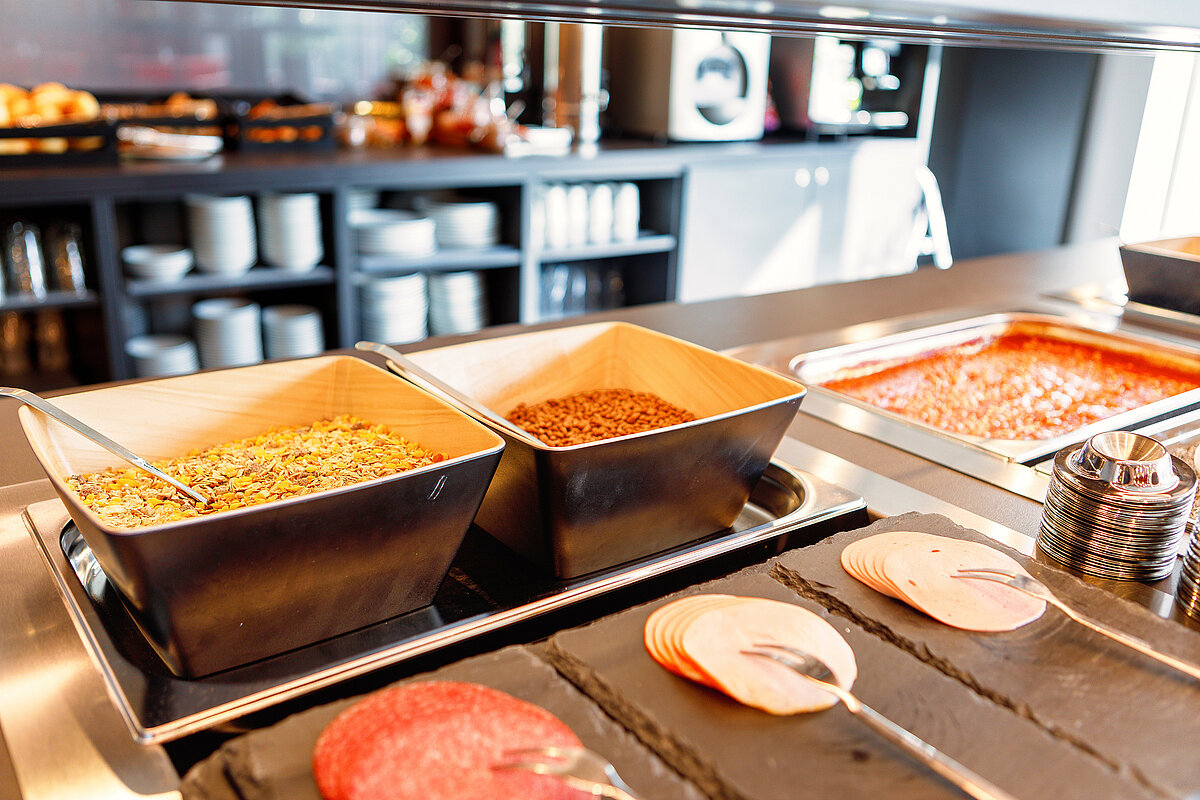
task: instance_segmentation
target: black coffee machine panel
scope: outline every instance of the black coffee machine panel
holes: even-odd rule
[[[783,129],[814,134],[892,133],[897,135],[915,136],[929,61],[929,46],[902,44],[892,40],[844,40],[828,36],[812,38],[777,37],[771,42],[769,75],[772,95]]]

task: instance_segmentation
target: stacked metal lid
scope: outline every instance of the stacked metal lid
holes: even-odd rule
[[[1175,596],[1177,605],[1192,618],[1200,619],[1200,537],[1193,531],[1190,542],[1184,557]]]
[[[1152,438],[1129,432],[1117,431],[1097,434],[1083,444],[1065,448],[1056,455],[1037,540],[1039,551],[1071,568],[1094,577],[1116,580],[1156,581],[1171,573],[1197,488],[1196,471]]]

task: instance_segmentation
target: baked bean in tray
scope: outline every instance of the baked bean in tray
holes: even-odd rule
[[[551,446],[571,446],[665,427],[695,420],[695,414],[666,402],[654,394],[623,389],[611,389],[582,392],[530,405],[522,403],[507,415],[507,419]]]

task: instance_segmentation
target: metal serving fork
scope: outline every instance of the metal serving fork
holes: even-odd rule
[[[975,800],[1016,800],[1013,796],[860,701],[849,691],[836,684],[832,671],[822,660],[806,652],[784,645],[770,643],[753,645],[755,649],[740,651],[744,654],[771,659],[791,669],[817,686],[836,696],[849,711],[894,744],[901,747]]]
[[[558,747],[551,746],[510,750],[504,753],[506,760],[494,765],[493,769],[508,769],[525,770],[559,778],[570,787],[591,793],[595,797],[611,798],[611,800],[638,800],[632,790],[620,777],[611,763],[597,753],[581,747]]]
[[[1047,586],[1030,576],[999,568],[972,568],[959,570],[953,577],[970,580],[986,580],[1009,586],[1030,596],[1041,599],[1057,608],[1076,622],[1194,678],[1200,679],[1200,667],[1155,650],[1153,646],[1145,641],[1091,619],[1070,607],[1055,596]]]

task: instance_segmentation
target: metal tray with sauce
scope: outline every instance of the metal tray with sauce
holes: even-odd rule
[[[915,360],[943,350],[978,340],[990,340],[1007,334],[1022,333],[1140,358],[1165,367],[1195,372],[1200,379],[1200,348],[1166,337],[1122,328],[1116,319],[1066,317],[1034,312],[1007,312],[986,314],[888,334],[876,338],[796,355],[789,363],[789,370],[810,388],[804,411],[855,431],[944,463],[937,452],[948,444],[983,451],[1020,464],[1029,464],[1100,431],[1140,426],[1200,404],[1200,389],[1195,389],[1087,424],[1066,434],[1040,439],[991,439],[948,432],[822,387],[822,383],[848,371],[866,371]]]

